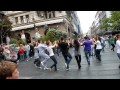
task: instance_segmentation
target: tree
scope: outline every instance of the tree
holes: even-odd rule
[[[113,26],[113,29],[116,30],[120,30],[120,11],[112,11],[111,21]]]
[[[12,30],[12,24],[6,15],[3,15],[0,21],[0,30],[2,30],[2,39],[4,39],[8,33],[9,35],[10,33],[11,28]]]
[[[101,29],[106,28],[111,28],[114,32],[116,30],[120,30],[120,11],[112,11],[111,13],[111,17],[107,18],[105,18],[103,19],[101,24],[100,27]]]
[[[67,33],[61,31],[57,29],[52,28],[50,29],[49,29],[47,33],[45,33],[47,34],[41,37],[43,38],[39,39],[43,41],[45,40],[49,40],[53,42],[53,41],[58,40],[59,40],[59,39],[62,35],[65,39],[67,37]]]

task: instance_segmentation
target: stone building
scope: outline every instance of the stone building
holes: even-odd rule
[[[12,27],[11,33],[12,31],[11,35],[12,34],[11,36],[17,35],[17,33],[20,37],[20,33],[23,31],[24,31],[27,39],[33,40],[35,36],[35,29],[37,28],[39,31],[42,37],[43,34],[44,35],[45,30],[45,26],[48,26],[48,28],[55,28],[62,31],[62,32],[66,32],[68,37],[72,37],[74,33],[74,32],[79,33],[80,33],[80,28],[78,25],[80,25],[79,21],[74,22],[76,21],[74,20],[79,20],[75,11],[4,11],[4,12],[9,18],[12,23],[13,29]],[[79,30],[75,30],[78,29],[79,29]]]

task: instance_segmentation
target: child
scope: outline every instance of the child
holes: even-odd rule
[[[25,59],[24,56],[25,51],[22,44],[20,44],[20,48],[18,52],[20,56],[20,60],[24,60]]]

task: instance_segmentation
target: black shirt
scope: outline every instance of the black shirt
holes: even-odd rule
[[[58,44],[60,45],[59,46],[62,52],[62,54],[67,54],[69,49],[68,43],[62,42]]]

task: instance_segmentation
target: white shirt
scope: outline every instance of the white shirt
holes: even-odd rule
[[[25,36],[25,34],[22,34],[21,37],[21,39],[26,39]]]
[[[117,53],[120,53],[120,40],[117,40],[116,43]]]
[[[25,45],[25,49],[26,51],[30,51],[30,46],[29,45]]]
[[[49,46],[47,49],[49,53],[49,56],[53,56],[54,54],[53,49],[51,49],[55,47],[53,46]]]
[[[35,38],[40,38],[40,36],[39,32],[36,32],[35,34]]]
[[[97,42],[96,47],[96,49],[102,49],[102,48],[101,44],[99,40],[97,40],[96,44]]]
[[[10,41],[10,39],[7,35],[6,40],[8,45]]]

